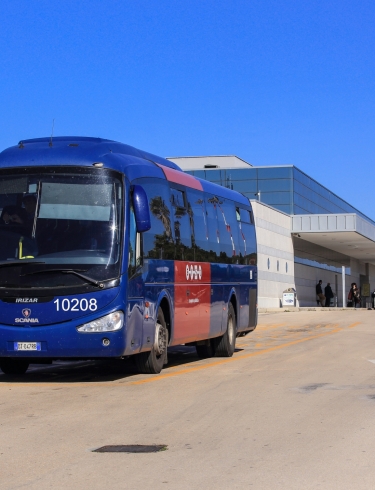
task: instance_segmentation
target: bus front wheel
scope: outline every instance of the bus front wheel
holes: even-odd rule
[[[163,367],[167,362],[168,331],[163,312],[159,307],[156,325],[155,338],[154,344],[151,351],[145,352],[135,355],[135,362],[137,369],[140,373],[151,374],[156,374],[160,373]]]
[[[0,360],[0,368],[3,373],[7,375],[21,375],[25,374],[29,366],[29,364],[27,361],[11,359],[4,359],[4,358]]]
[[[223,336],[213,339],[215,354],[215,356],[220,357],[232,357],[235,350],[236,335],[237,333],[235,312],[232,303],[229,303],[228,310],[227,328],[225,333]]]

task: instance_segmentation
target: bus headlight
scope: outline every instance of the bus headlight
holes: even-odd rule
[[[90,322],[80,326],[77,329],[78,332],[89,333],[98,333],[116,331],[121,329],[123,325],[124,321],[124,315],[122,311],[117,311],[110,314]]]

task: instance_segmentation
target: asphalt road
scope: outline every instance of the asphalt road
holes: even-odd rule
[[[375,487],[375,311],[358,311],[280,313],[260,315],[258,329],[247,337],[237,339],[238,348],[233,358],[198,360],[193,348],[175,348],[169,355],[170,365],[159,375],[136,375],[129,362],[107,364],[90,362],[60,363],[49,366],[33,366],[25,376],[15,379],[0,375],[0,489],[58,489],[62,488],[105,489],[324,489],[371,489]],[[99,453],[92,450],[109,445],[156,445],[166,446],[165,450],[154,453]]]

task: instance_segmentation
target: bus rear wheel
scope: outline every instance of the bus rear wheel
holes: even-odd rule
[[[1,359],[0,362],[0,368],[3,373],[7,375],[21,375],[25,374],[29,366],[29,364],[27,361],[11,359]]]
[[[223,336],[213,339],[214,348],[215,356],[220,357],[232,357],[234,353],[235,349],[236,337],[237,332],[235,312],[232,303],[229,303],[228,310],[227,329]]]
[[[167,364],[168,329],[167,328],[163,312],[159,307],[156,325],[155,338],[154,344],[151,351],[145,352],[135,355],[135,362],[138,372],[146,374],[156,374],[160,373],[164,365]]]

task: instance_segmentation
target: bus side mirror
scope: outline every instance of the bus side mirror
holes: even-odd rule
[[[133,206],[135,217],[137,231],[139,233],[148,231],[151,227],[150,211],[149,210],[148,199],[145,190],[139,185],[135,185],[131,188],[133,189],[132,198]]]

